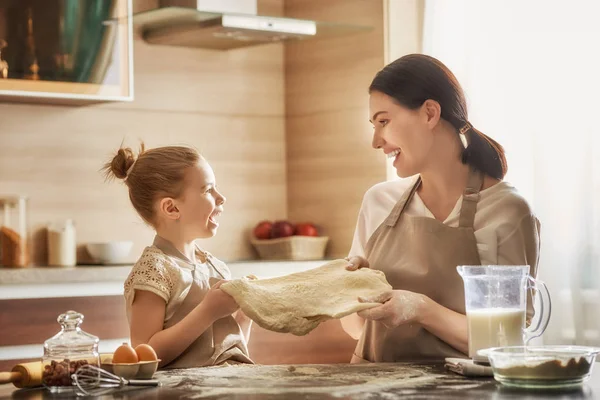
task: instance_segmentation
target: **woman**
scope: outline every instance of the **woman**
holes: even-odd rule
[[[464,357],[468,350],[468,340],[463,283],[456,270],[457,265],[529,265],[532,277],[536,275],[539,251],[539,222],[526,201],[513,186],[503,181],[507,168],[503,147],[469,124],[465,96],[457,80],[448,68],[439,61],[426,55],[413,54],[402,57],[383,68],[374,78],[369,88],[371,121],[374,127],[372,147],[382,151],[392,160],[399,177],[406,179],[380,183],[368,190],[364,197],[349,258],[353,268],[369,267],[383,271],[394,290],[382,298],[360,300],[384,302],[381,306],[346,317],[342,322],[346,332],[359,341],[352,362],[392,362],[406,360],[438,360],[448,357]],[[528,317],[533,313],[529,300]]]

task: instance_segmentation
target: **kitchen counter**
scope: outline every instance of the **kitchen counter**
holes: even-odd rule
[[[123,284],[133,265],[117,265],[113,266],[93,265],[83,265],[74,267],[36,267],[15,269],[7,268],[0,268],[0,300],[7,299],[40,298],[55,297],[58,293],[62,297],[97,296],[121,295],[123,291]],[[240,278],[249,274],[253,274],[260,278],[267,278],[279,276],[315,268],[323,264],[327,260],[307,261],[259,261],[236,262],[228,263],[233,279]]]
[[[181,399],[185,398],[204,399],[306,399],[340,399],[379,400],[403,397],[425,399],[521,399],[546,398],[593,399],[600,394],[600,371],[596,370],[592,377],[582,389],[547,392],[510,389],[500,385],[491,378],[466,378],[446,371],[442,364],[421,364],[399,363],[395,364],[363,364],[357,365],[341,364],[258,366],[234,366],[162,371],[155,376],[163,385],[158,388],[128,390],[119,394],[120,399]],[[0,387],[0,399],[31,399],[52,398],[43,389],[17,390],[6,385]],[[95,398],[114,398],[108,395]]]
[[[125,303],[123,293],[123,284],[131,269],[131,265],[116,266],[80,266],[69,268],[36,267],[23,269],[12,269],[0,268],[0,308],[5,311],[0,313],[0,366],[7,368],[23,360],[39,359],[42,355],[44,341],[55,334],[59,328],[56,319],[60,314],[73,309],[85,315],[83,330],[100,337],[100,352],[111,352],[129,337],[129,327],[125,312]],[[266,361],[281,363],[281,358],[266,351],[270,348],[287,348],[288,343],[303,349],[301,354],[284,357],[291,362],[304,358],[302,362],[343,362],[352,349],[339,326],[335,325],[299,343],[284,337],[262,332],[254,337],[253,350]],[[262,261],[236,262],[228,264],[234,279],[253,274],[261,278],[275,277],[314,268],[323,265],[324,260],[295,262],[291,261]]]

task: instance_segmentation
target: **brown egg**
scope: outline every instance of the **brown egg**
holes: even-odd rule
[[[137,354],[139,361],[155,361],[159,358],[158,357],[155,351],[150,345],[146,344],[141,344],[135,347],[135,351]]]
[[[128,363],[137,363],[139,360],[136,352],[133,347],[131,347],[128,343],[124,343],[118,347],[115,351],[113,355],[113,363],[117,364]]]

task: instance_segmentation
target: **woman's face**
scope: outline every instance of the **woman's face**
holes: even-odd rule
[[[400,105],[389,96],[381,92],[373,91],[370,95],[370,120],[374,127],[374,132],[372,145],[376,149],[382,149],[389,158],[393,158],[393,164],[399,177],[408,177],[421,172],[426,164],[433,142],[431,113],[427,109],[427,102],[417,109],[412,110]]]

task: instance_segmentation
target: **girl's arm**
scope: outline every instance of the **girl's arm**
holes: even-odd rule
[[[359,316],[355,313],[344,317],[340,319],[343,330],[351,337],[355,340],[359,340],[363,330],[365,319]]]
[[[148,291],[136,290],[135,297],[132,305],[130,331],[132,345],[136,346],[142,343],[146,343],[153,347],[161,361],[158,366],[164,366],[176,358],[217,320],[233,313],[238,307],[234,299],[218,288],[223,281],[214,286],[207,294],[203,301],[178,323],[167,329],[163,329],[166,306],[165,301],[157,295]]]

